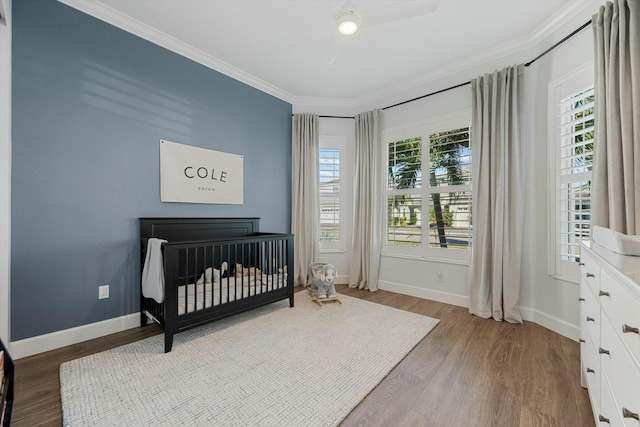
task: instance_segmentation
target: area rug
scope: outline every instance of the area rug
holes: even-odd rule
[[[163,336],[159,335],[107,351],[64,363],[60,368],[61,394],[64,426],[73,426],[330,426],[339,424],[350,412],[438,323],[436,319],[341,295],[342,305],[336,302],[326,303],[321,307],[312,302],[307,292],[295,294],[295,308],[290,308],[286,300],[175,335],[171,353],[163,353]]]

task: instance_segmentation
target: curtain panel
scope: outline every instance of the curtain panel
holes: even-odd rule
[[[609,228],[621,233],[635,235],[640,234],[640,0],[616,0],[600,7],[599,13],[593,16],[592,23],[594,36],[595,64],[595,127],[592,189],[591,224]]]
[[[301,113],[293,115],[292,140],[292,219],[291,233],[295,235],[294,246],[294,284],[301,286],[307,286],[310,279],[308,275],[310,263],[314,262],[319,253],[319,183],[319,118],[318,114]]]
[[[354,222],[349,283],[349,287],[376,291],[378,287],[379,267],[383,232],[384,206],[384,195],[383,150],[381,136],[381,109],[371,111],[358,114],[355,118],[355,159],[356,163],[355,182]]]
[[[469,277],[469,312],[480,317],[515,323],[522,323],[519,302],[524,226],[525,200],[524,140],[522,135],[523,99],[523,65],[516,65],[480,77],[471,81],[472,97],[472,123],[471,134],[473,186],[473,221],[472,250]]]

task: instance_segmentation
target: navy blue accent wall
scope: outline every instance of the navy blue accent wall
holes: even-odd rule
[[[291,110],[292,105],[55,1],[38,1],[13,1],[12,188],[11,297],[11,340],[18,340],[138,312],[140,266],[137,218],[155,216],[260,216],[262,231],[290,232],[291,190]],[[159,181],[159,139],[244,155],[244,205],[231,205],[161,203]],[[99,284],[110,284],[110,299],[97,299]]]

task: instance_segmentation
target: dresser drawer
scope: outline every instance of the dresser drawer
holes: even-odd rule
[[[590,400],[594,414],[597,414],[600,408],[601,370],[597,351],[587,339],[581,346],[581,362],[584,378],[585,378]]]
[[[580,259],[581,264],[580,273],[582,282],[587,284],[591,290],[592,293],[597,296],[599,292],[600,284],[600,267],[594,259],[587,251],[581,250]]]
[[[596,425],[600,426],[615,427],[626,427],[618,413],[617,409],[610,385],[606,376],[602,375],[601,402],[601,407],[595,418],[596,422]]]
[[[621,284],[603,269],[601,272],[601,290],[604,294],[600,298],[600,303],[602,308],[602,312],[608,317],[615,331],[627,345],[634,359],[636,364],[640,364],[640,301]]]
[[[581,322],[582,338],[591,342],[593,346],[597,349],[600,343],[600,321],[601,314],[599,302],[596,298],[590,291],[587,285],[583,284],[581,287],[581,296],[583,300],[581,310]]]
[[[601,368],[601,381],[604,385],[604,376],[611,389],[616,408],[617,415],[624,421],[625,425],[639,426],[640,422],[633,417],[640,415],[640,367],[634,361],[623,344],[613,326],[604,316],[602,320],[601,352],[600,356]]]

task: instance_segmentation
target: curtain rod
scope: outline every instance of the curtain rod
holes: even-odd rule
[[[355,119],[355,117],[353,116],[343,116],[325,115],[320,115],[317,117],[322,118],[326,118],[345,119]],[[290,115],[293,117],[294,116],[294,112]]]
[[[546,50],[532,60],[525,64],[523,66],[528,67],[533,63],[554,49],[582,30],[591,24],[591,20],[588,21],[581,26]]]
[[[592,21],[589,20],[578,28],[530,61],[524,64],[525,67],[528,67],[536,61],[547,54],[585,28],[590,25]],[[405,101],[382,108],[384,110],[396,107],[402,105],[434,95],[454,89],[470,84],[472,82],[468,81],[424,95]],[[356,117],[338,116],[322,116],[321,114],[320,118],[354,119]]]
[[[472,82],[468,81],[470,82],[466,82],[452,86],[448,88],[439,90],[428,94],[405,101],[389,106],[382,108],[382,110],[384,110],[392,108],[408,103],[427,97],[447,91],[460,87],[470,84]]]

